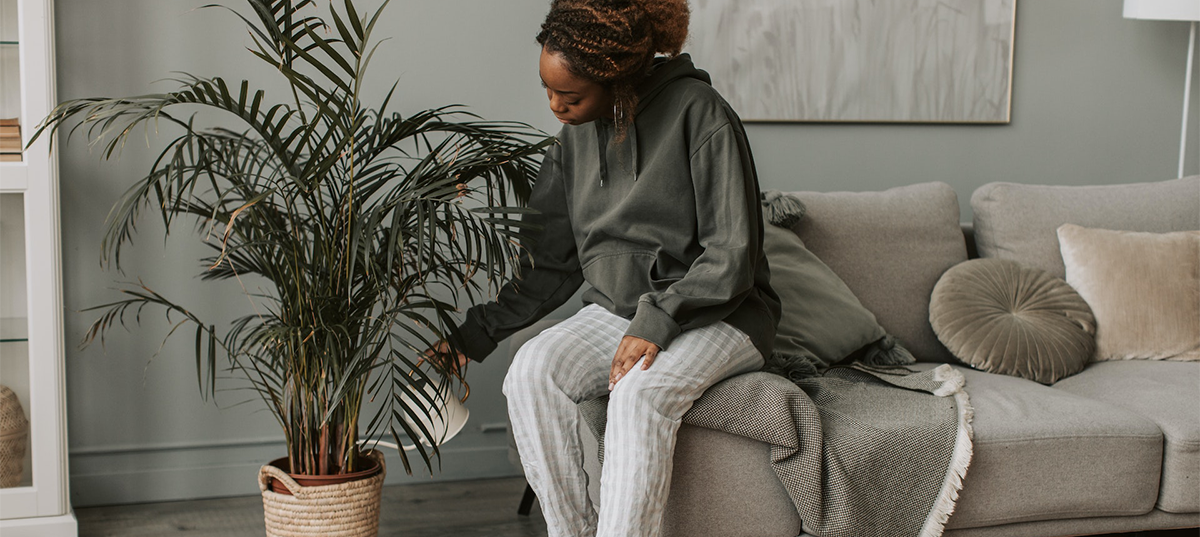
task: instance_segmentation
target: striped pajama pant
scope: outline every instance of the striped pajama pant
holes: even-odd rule
[[[665,504],[668,496],[675,443],[682,416],[708,387],[733,375],[760,369],[764,358],[745,334],[722,321],[683,333],[659,353],[649,369],[641,370],[641,360],[618,382],[611,394],[607,389],[612,360],[630,321],[593,304],[530,340],[517,351],[503,384],[515,437],[527,480],[539,499],[551,537],[578,536],[628,537],[660,535]],[[588,497],[587,476],[583,468],[584,457],[577,431],[580,418],[576,403],[610,394],[598,515]]]

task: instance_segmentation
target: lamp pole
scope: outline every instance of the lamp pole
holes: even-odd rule
[[[1123,14],[1125,18],[1147,20],[1190,21],[1190,33],[1189,37],[1186,69],[1178,172],[1179,178],[1184,175],[1188,127],[1188,116],[1194,60],[1197,29],[1200,22],[1200,0],[1124,0]]]
[[[1198,22],[1193,20],[1190,24],[1190,32],[1188,46],[1182,119],[1180,150],[1178,169],[1178,176],[1183,177],[1184,173],[1188,126],[1188,115],[1195,47],[1195,42]]]

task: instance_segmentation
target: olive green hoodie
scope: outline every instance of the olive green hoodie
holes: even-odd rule
[[[585,280],[590,286],[582,299],[632,321],[626,333],[650,341],[666,351],[681,332],[723,320],[747,334],[764,357],[769,356],[780,314],[780,301],[769,285],[769,269],[762,248],[763,236],[759,189],[752,155],[739,117],[711,85],[709,74],[695,68],[686,53],[672,59],[658,58],[650,75],[638,88],[639,101],[634,122],[623,141],[616,142],[613,121],[605,119],[562,128],[558,143],[547,152],[529,203],[540,213],[526,219],[540,227],[520,264],[521,277],[505,284],[494,301],[471,308],[455,339],[459,349],[472,359],[482,361],[502,339],[542,318],[569,299]]]

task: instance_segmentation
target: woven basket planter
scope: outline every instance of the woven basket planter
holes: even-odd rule
[[[259,484],[263,499],[267,537],[374,537],[378,536],[381,491],[386,472],[383,454],[375,449],[365,454],[380,463],[380,472],[372,477],[339,484],[315,486],[301,486],[284,471],[271,465],[262,466],[259,476]],[[285,485],[292,495],[273,492],[270,488],[271,480],[277,480]]]
[[[22,479],[24,459],[27,447],[29,426],[20,403],[15,393],[9,387],[0,385],[0,488],[18,487]]]

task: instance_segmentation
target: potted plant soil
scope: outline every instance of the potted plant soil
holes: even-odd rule
[[[63,102],[40,125],[35,137],[67,127],[65,139],[81,128],[108,160],[142,124],[152,123],[159,134],[174,133],[148,171],[115,203],[105,227],[102,261],[119,267],[120,252],[133,235],[138,217],[161,218],[168,234],[183,224],[212,250],[201,262],[203,282],[257,275],[267,284],[246,293],[257,306],[254,314],[216,324],[200,319],[185,306],[141,284],[126,286],[123,299],[94,308],[103,312],[84,338],[90,342],[145,309],[161,308],[172,322],[171,333],[193,338],[200,393],[213,398],[217,373],[231,373],[254,389],[277,420],[287,441],[287,455],[260,475],[270,535],[375,535],[378,524],[378,497],[384,469],[381,455],[359,450],[362,440],[432,438],[429,424],[459,377],[451,364],[421,364],[422,353],[454,327],[452,313],[463,294],[469,301],[507,278],[524,239],[518,218],[538,167],[537,157],[554,140],[523,123],[485,121],[454,105],[405,116],[388,111],[391,91],[376,110],[360,101],[381,10],[360,15],[351,0],[318,7],[313,0],[248,0],[248,9],[230,11],[247,26],[253,42],[248,51],[263,62],[263,72],[283,77],[291,92],[279,100],[249,82],[182,74],[173,92],[118,98],[87,98]],[[199,108],[230,127],[198,128],[189,114]],[[431,469],[438,443],[413,442],[423,464]],[[343,484],[304,485],[305,477],[349,479]],[[365,416],[363,402],[367,397],[383,404]],[[405,471],[413,471],[407,454],[399,452]]]

